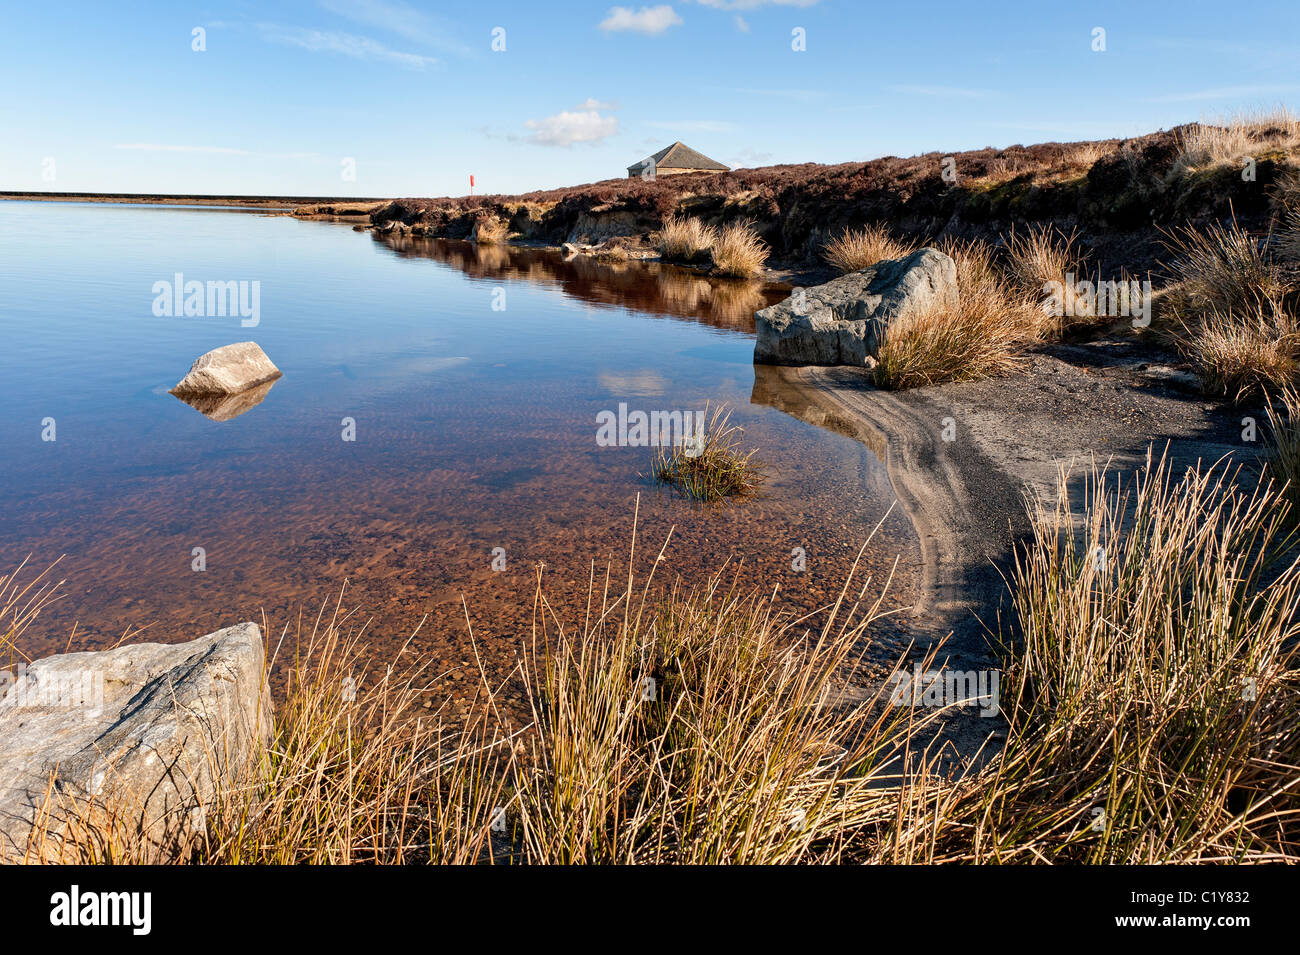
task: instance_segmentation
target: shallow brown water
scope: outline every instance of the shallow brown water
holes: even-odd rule
[[[6,459],[0,479],[0,567],[44,566],[59,557],[65,595],[25,635],[20,649],[34,657],[66,646],[106,647],[122,636],[176,642],[264,613],[274,631],[338,596],[365,622],[375,658],[385,658],[424,620],[414,646],[452,668],[472,659],[469,629],[493,672],[507,668],[532,622],[535,567],[543,564],[548,596],[561,614],[579,623],[593,562],[624,577],[639,493],[638,566],[643,571],[672,531],[659,579],[698,582],[724,568],[744,588],[778,589],[778,607],[806,613],[832,601],[868,534],[894,502],[883,466],[866,446],[781,413],[780,382],[766,374],[756,389],[752,353],[753,310],[783,294],[755,283],[718,284],[671,267],[561,260],[555,253],[430,240],[380,240],[329,224],[200,210],[8,203],[4,215],[0,310],[10,346],[0,360],[14,412],[0,424]],[[632,409],[701,409],[707,401],[729,403],[768,472],[761,498],[706,510],[656,491],[646,482],[651,449],[596,445],[596,414],[625,403]],[[219,344],[256,339],[285,373],[257,404],[226,421],[212,421],[165,393],[195,356]],[[160,318],[151,313],[151,284],[174,274],[261,281],[261,323],[249,329],[230,317]],[[917,555],[913,531],[896,508],[864,556],[864,570],[880,578],[901,559],[892,606],[907,604]],[[57,441],[42,442],[40,421],[58,421]],[[806,549],[807,571],[791,570],[794,547]],[[356,441],[341,440],[343,417],[356,421]],[[206,570],[192,570],[193,548],[205,548]],[[505,548],[505,571],[492,570],[493,548]],[[505,310],[491,308],[497,290],[505,290]]]

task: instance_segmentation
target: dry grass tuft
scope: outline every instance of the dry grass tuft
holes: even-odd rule
[[[662,257],[671,261],[692,261],[704,252],[712,248],[718,237],[716,230],[694,217],[683,218],[674,216],[666,219],[659,233],[657,245]]]
[[[1044,224],[1031,227],[1019,235],[1013,230],[1007,244],[1007,266],[1014,284],[1025,294],[1037,301],[1043,301],[1049,294],[1049,287],[1063,287],[1070,283],[1068,276],[1077,270],[1079,257],[1074,247],[1076,232],[1066,234],[1053,226]]]
[[[1189,469],[1180,479],[1164,461],[1149,461],[1130,487],[1093,469],[1085,485],[1081,510],[1071,506],[1069,474],[1062,471],[1057,504],[1035,508],[1032,543],[1016,564],[1013,601],[1024,647],[1004,679],[1003,707],[1011,726],[1004,757],[959,813],[971,820],[966,856],[972,861],[1044,861],[1096,863],[1198,862],[1295,859],[1300,850],[1300,674],[1295,667],[1300,571],[1294,555],[1276,565],[1283,512],[1276,490],[1240,488],[1244,474],[1219,467]]]
[[[859,230],[846,230],[826,245],[823,253],[826,261],[841,272],[846,273],[867,269],[881,261],[902,259],[916,249],[915,245],[895,239],[883,225],[871,224]]]
[[[1265,450],[1266,474],[1279,489],[1288,506],[1288,521],[1292,526],[1300,521],[1300,393],[1288,383],[1279,389],[1282,408],[1278,410],[1271,395],[1266,399],[1269,428],[1264,438]]]
[[[885,331],[876,356],[875,381],[881,387],[897,390],[959,380],[979,379],[1006,373],[1017,367],[1025,344],[1037,335],[1038,314],[994,267],[991,251],[985,243],[950,240],[940,243],[940,248],[955,260],[958,279],[958,306],[954,309],[939,301],[895,319]]]
[[[711,249],[715,272],[720,275],[738,278],[753,278],[763,273],[769,251],[752,222],[742,221],[729,224],[720,231]]]
[[[1206,392],[1240,402],[1284,388],[1294,382],[1300,365],[1300,330],[1294,318],[1275,303],[1267,302],[1262,305],[1230,311],[1216,311],[1181,323],[1181,331],[1174,336],[1176,345],[1192,364]]]
[[[1292,281],[1266,258],[1263,244],[1233,221],[1227,226],[1215,222],[1202,232],[1188,225],[1168,232],[1165,244],[1175,255],[1169,267],[1175,282],[1180,284],[1192,308],[1203,312],[1259,309],[1266,302],[1282,300],[1291,291]]]
[[[496,218],[482,218],[476,223],[473,237],[474,241],[481,245],[497,245],[507,243],[509,232],[508,225]]]

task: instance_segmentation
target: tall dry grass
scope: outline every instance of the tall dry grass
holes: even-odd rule
[[[958,301],[956,309],[937,299],[892,321],[883,333],[873,374],[877,384],[892,391],[952,381],[978,379],[1005,373],[1018,367],[1025,344],[1037,336],[1038,316],[1022,296],[995,268],[989,246],[980,242],[947,241],[940,248],[953,258],[957,268]]]
[[[1288,506],[1288,519],[1292,525],[1300,524],[1300,394],[1288,383],[1279,389],[1277,400],[1270,396],[1265,399],[1269,426],[1264,435],[1266,474],[1280,490]]]
[[[942,711],[885,705],[888,684],[864,659],[889,581],[848,581],[818,627],[779,613],[765,594],[740,592],[717,576],[695,587],[654,585],[667,542],[637,577],[635,539],[625,572],[591,573],[588,611],[568,621],[552,607],[539,570],[534,628],[523,647],[514,690],[482,680],[483,716],[456,722],[414,707],[428,678],[421,666],[369,667],[342,614],[319,618],[297,657],[273,744],[258,758],[250,783],[223,794],[180,860],[195,862],[825,863],[834,862],[1114,863],[1300,861],[1300,563],[1286,533],[1287,507],[1276,485],[1252,486],[1247,472],[1217,465],[1177,472],[1167,461],[1151,460],[1127,482],[1093,467],[1080,486],[1063,468],[1056,501],[1032,507],[1032,534],[1009,574],[1013,614],[1002,636],[1004,747],[954,774],[943,773],[925,742]],[[506,698],[522,691],[526,715],[512,718]],[[108,861],[87,836],[83,860]]]
[[[1227,311],[1213,311],[1197,318],[1183,321],[1174,338],[1178,348],[1192,365],[1207,393],[1226,398],[1235,403],[1257,398],[1293,385],[1300,370],[1300,327],[1293,316],[1276,303],[1267,302],[1258,306]]]
[[[1177,155],[1171,170],[1172,175],[1179,176],[1202,169],[1241,162],[1244,158],[1269,150],[1293,151],[1300,147],[1300,119],[1284,107],[1246,111],[1193,124],[1180,136]]]
[[[673,216],[665,220],[657,238],[657,247],[662,257],[671,261],[691,261],[713,247],[718,237],[717,231],[695,217],[681,217]]]
[[[1215,222],[1202,231],[1187,225],[1167,232],[1163,243],[1173,254],[1169,267],[1172,278],[1187,300],[1191,310],[1205,312],[1228,312],[1240,309],[1253,310],[1270,301],[1281,302],[1292,290],[1292,280],[1269,259],[1263,241],[1242,228],[1234,219],[1227,225]]]
[[[1080,264],[1080,256],[1075,246],[1078,235],[1074,232],[1067,234],[1052,225],[1040,224],[1018,233],[1013,229],[1007,241],[1006,266],[1011,280],[1021,293],[1035,301],[1045,303],[1050,294],[1049,287],[1072,285],[1070,275],[1076,272]]]
[[[915,250],[916,245],[896,239],[882,224],[870,224],[860,229],[846,229],[825,245],[823,253],[825,260],[843,274],[866,269],[881,261],[901,259]]]
[[[1239,402],[1293,383],[1300,366],[1300,329],[1292,311],[1296,283],[1294,273],[1268,255],[1265,242],[1241,228],[1235,220],[1227,225],[1216,223],[1201,231],[1187,226],[1168,232],[1165,244],[1174,254],[1169,268],[1174,280],[1168,300],[1174,324],[1169,338],[1197,370],[1206,392]]]
[[[719,231],[711,249],[715,272],[719,275],[738,278],[751,278],[762,275],[769,252],[767,245],[763,242],[754,224],[745,220],[726,225]]]
[[[1013,596],[1021,644],[1003,684],[1011,687],[1011,703],[1003,703],[1012,728],[1003,757],[967,810],[975,825],[969,858],[976,861],[1177,862],[1295,859],[1300,850],[1300,678],[1296,667],[1300,574],[1295,552],[1282,550],[1285,506],[1275,487],[1251,488],[1247,474],[1222,465],[1192,468],[1180,476],[1166,460],[1149,461],[1130,483],[1093,469],[1086,477],[1081,506],[1071,505],[1069,473],[1062,472],[1057,503],[1035,509],[1032,541],[1015,567]]]

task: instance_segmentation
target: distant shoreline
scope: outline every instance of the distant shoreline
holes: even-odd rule
[[[289,210],[305,204],[334,203],[383,202],[385,199],[348,197],[201,195],[187,195],[120,193],[34,192],[0,191],[0,200],[67,202],[90,202],[258,207]]]

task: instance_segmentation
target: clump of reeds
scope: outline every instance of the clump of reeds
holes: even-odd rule
[[[826,261],[841,272],[846,273],[867,269],[881,261],[901,259],[915,250],[915,246],[894,238],[882,224],[870,224],[861,229],[846,229],[825,245],[823,254]]]
[[[1053,290],[1063,290],[1068,285],[1073,285],[1071,277],[1079,265],[1079,256],[1075,248],[1076,232],[1067,234],[1053,226],[1044,224],[1031,227],[1018,234],[1013,230],[1007,242],[1006,264],[1013,284],[1025,295],[1045,306]],[[1059,320],[1064,316],[1051,316],[1044,310],[1045,319],[1058,319],[1057,332],[1064,325]],[[1051,326],[1051,322],[1044,321],[1046,326]]]
[[[657,247],[662,257],[666,260],[688,262],[696,260],[701,254],[712,248],[718,237],[717,231],[704,223],[698,217],[682,217],[674,216],[666,219],[658,234]]]
[[[1288,518],[1291,524],[1300,523],[1300,395],[1290,383],[1278,389],[1280,410],[1270,395],[1267,400],[1268,429],[1264,436],[1266,475],[1271,478],[1288,505]]]
[[[506,243],[510,231],[508,225],[495,217],[486,217],[478,220],[475,226],[473,239],[480,245],[496,245]]]
[[[967,811],[972,824],[968,854],[973,860],[1082,862],[1233,861],[1294,858],[1300,850],[1300,794],[1295,783],[1300,762],[1300,673],[1295,668],[1300,602],[1300,563],[1279,553],[1284,511],[1276,488],[1245,485],[1248,474],[1224,467],[1190,468],[1180,477],[1166,460],[1148,461],[1130,487],[1093,469],[1085,483],[1082,507],[1071,504],[1071,481],[1063,469],[1055,503],[1034,508],[1032,541],[1018,561],[1012,582],[1019,648],[1006,679],[1003,705],[1012,728],[1004,754]]]
[[[708,405],[699,414],[704,425],[695,434],[683,436],[682,442],[656,447],[651,473],[654,481],[672,489],[689,499],[706,503],[747,496],[753,493],[761,482],[761,467],[754,458],[757,449],[743,450],[741,439],[745,429],[730,424],[731,410],[725,405],[717,405],[710,414]]]
[[[944,251],[952,256],[957,267],[957,303],[936,297],[894,319],[884,331],[875,358],[874,379],[879,386],[897,390],[951,381],[983,378],[1005,373],[1016,368],[1026,343],[1036,336],[1036,315],[1023,296],[1000,275],[992,263],[991,252],[984,243],[951,241],[943,244]]]
[[[721,229],[711,247],[714,270],[719,275],[738,278],[751,278],[762,274],[768,255],[768,248],[751,222],[741,221],[731,223]]]
[[[1202,231],[1186,225],[1168,232],[1165,244],[1174,254],[1169,266],[1173,278],[1194,310],[1207,312],[1257,308],[1267,301],[1281,301],[1291,290],[1291,280],[1267,256],[1261,241],[1239,226],[1235,219],[1228,225],[1214,223]]]
[[[923,741],[940,707],[922,716],[885,698],[891,683],[863,663],[888,583],[847,582],[819,627],[776,612],[769,596],[740,593],[717,575],[697,587],[654,588],[667,543],[637,578],[635,542],[624,583],[592,573],[589,608],[578,622],[564,620],[549,606],[539,569],[535,621],[508,694],[524,696],[524,723],[510,721],[506,685],[481,681],[485,716],[453,723],[414,705],[430,682],[366,663],[357,643],[339,633],[347,618],[320,620],[297,658],[271,746],[258,755],[249,783],[222,793],[179,862],[309,862],[514,861],[528,863],[1232,863],[1300,860],[1300,669],[1300,563],[1284,537],[1286,509],[1276,486],[1249,487],[1245,471],[1197,466],[1180,475],[1166,462],[1149,460],[1130,485],[1094,469],[1081,488],[1063,468],[1055,501],[1032,507],[1032,535],[1010,573],[1013,617],[1005,633],[998,705],[1006,719],[1003,749],[944,775]],[[64,861],[131,861],[130,849],[105,854],[89,832]]]
[[[1194,319],[1183,321],[1174,338],[1178,348],[1191,363],[1207,393],[1240,402],[1286,387],[1295,382],[1300,365],[1300,329],[1294,317],[1275,302],[1265,302],[1255,306],[1226,311],[1214,311]]]

